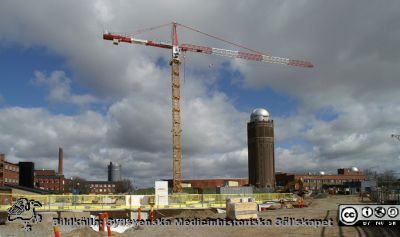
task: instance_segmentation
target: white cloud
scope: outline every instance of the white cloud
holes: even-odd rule
[[[66,76],[64,71],[54,71],[48,76],[44,73],[39,71],[35,71],[35,78],[33,82],[37,85],[45,86],[49,89],[49,93],[47,99],[52,103],[68,103],[76,105],[83,107],[87,106],[93,103],[100,102],[97,98],[93,96],[88,94],[84,95],[79,95],[71,93],[71,80]]]
[[[390,134],[400,131],[397,119],[400,108],[396,101],[400,100],[398,75],[400,54],[396,51],[399,31],[397,26],[399,3],[393,1],[384,5],[362,4],[356,2],[338,1],[328,3],[316,1],[281,1],[277,2],[255,1],[251,3],[215,1],[205,4],[199,1],[173,2],[156,1],[148,2],[114,2],[110,4],[104,1],[62,2],[45,1],[40,3],[0,2],[0,43],[5,44],[20,44],[26,47],[42,46],[51,53],[62,56],[74,76],[74,82],[59,70],[51,73],[36,72],[36,81],[49,89],[48,100],[54,103],[68,103],[83,106],[107,100],[113,101],[104,114],[89,111],[73,116],[52,115],[44,109],[7,108],[0,110],[0,150],[7,151],[14,146],[13,159],[35,159],[40,166],[54,166],[55,148],[62,143],[68,156],[66,172],[72,175],[88,173],[86,177],[105,178],[105,166],[110,159],[124,163],[124,174],[140,178],[144,182],[154,178],[171,176],[170,150],[170,69],[159,69],[154,62],[158,57],[169,58],[170,51],[134,45],[112,46],[111,42],[102,41],[101,34],[104,29],[130,33],[138,29],[174,20],[276,56],[310,59],[317,66],[311,70],[233,60],[231,70],[238,70],[246,77],[236,85],[251,88],[269,87],[296,99],[298,106],[294,115],[283,118],[274,116],[277,144],[276,157],[279,170],[335,169],[339,166],[378,167],[382,169],[398,167],[398,143],[390,138]],[[238,110],[223,92],[213,87],[216,75],[212,71],[210,77],[189,74],[182,88],[182,108],[185,175],[202,177],[235,176],[246,177],[246,125],[248,114]],[[218,65],[228,59],[205,55],[187,54],[187,67],[198,71],[207,70],[210,63]],[[231,47],[179,28],[180,42],[225,48]],[[168,40],[171,29],[163,29],[155,33],[143,34],[139,38]],[[328,107],[338,115],[328,122],[315,117],[316,111]],[[92,90],[92,94],[78,95],[71,88],[73,82]],[[287,148],[284,143],[294,138],[305,141]],[[381,163],[377,165],[377,156]]]
[[[108,22],[115,18],[115,16],[110,10],[112,4],[106,4],[111,2],[109,2],[100,0],[96,0],[94,4],[95,13],[99,18],[100,20],[104,22]]]

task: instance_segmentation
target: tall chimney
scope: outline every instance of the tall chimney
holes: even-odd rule
[[[60,146],[59,151],[59,161],[58,170],[58,174],[61,175],[63,174],[63,150]]]

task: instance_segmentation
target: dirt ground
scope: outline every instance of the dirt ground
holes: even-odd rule
[[[304,208],[268,210],[260,213],[258,217],[274,220],[277,218],[289,217],[313,219],[333,219],[333,226],[327,227],[296,227],[266,226],[257,227],[209,226],[143,226],[138,229],[132,228],[121,234],[113,233],[113,236],[158,236],[162,237],[177,236],[181,237],[185,236],[190,237],[205,236],[209,237],[264,236],[280,236],[325,237],[354,237],[391,236],[395,237],[400,236],[400,227],[395,228],[379,227],[342,227],[337,225],[337,216],[338,204],[355,204],[360,203],[359,198],[355,196],[328,196],[327,198],[309,199],[309,207]],[[55,236],[50,222],[33,225],[31,232],[24,232],[20,230],[21,225],[14,223],[0,226],[0,237],[23,236]],[[173,218],[199,218],[203,219],[210,218],[225,218],[225,214],[219,214],[209,210],[184,210],[176,212],[157,212],[156,217],[161,216]],[[79,237],[104,236],[87,227],[78,229],[74,228],[67,228],[63,227],[61,230],[61,237]]]

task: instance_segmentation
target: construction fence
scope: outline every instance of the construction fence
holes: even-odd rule
[[[180,208],[218,208],[225,207],[227,198],[247,197],[254,198],[257,203],[263,203],[268,201],[291,200],[296,197],[291,193],[256,193],[252,194],[170,194],[166,196],[144,195],[20,195],[0,194],[0,211],[6,210],[16,201],[20,198],[26,198],[29,200],[39,201],[43,206],[35,209],[41,211],[56,211],[63,210],[67,211],[74,210],[107,210],[130,209],[135,209],[140,208],[145,209],[149,209],[151,203],[156,208],[169,208],[173,209]]]
[[[371,200],[377,203],[382,204],[400,204],[400,190],[374,190],[376,191],[372,191],[370,195]]]

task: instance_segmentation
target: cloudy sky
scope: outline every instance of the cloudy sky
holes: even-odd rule
[[[322,171],[334,173],[336,168],[356,166],[362,169],[371,168],[379,171],[400,169],[400,142],[390,137],[392,133],[400,133],[400,47],[400,2],[395,0],[382,3],[375,1],[306,1],[160,1],[7,1],[0,2],[0,153],[5,153],[8,161],[35,161],[35,168],[56,169],[58,146],[64,147],[66,177],[77,176],[93,180],[106,180],[106,165],[111,161],[123,163],[123,177],[134,179],[137,187],[151,185],[156,179],[171,178],[171,101],[169,51],[137,45],[125,45],[113,46],[111,42],[102,40],[102,30],[107,29],[115,32],[134,33],[141,29],[175,21],[271,55],[311,61],[316,66],[312,69],[307,69],[191,53],[187,53],[182,68],[183,178],[247,177],[247,155],[246,124],[253,108],[262,107],[268,110],[275,123],[276,141],[275,149],[277,171]],[[239,48],[182,28],[178,28],[180,42],[236,50]],[[170,41],[170,27],[164,27],[156,30],[139,34],[136,38]]]

